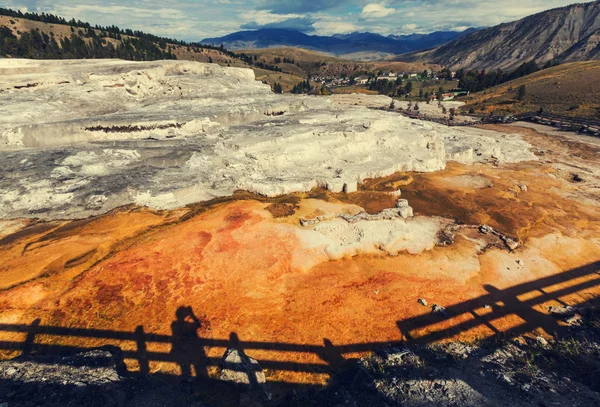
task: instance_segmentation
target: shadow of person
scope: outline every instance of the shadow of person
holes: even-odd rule
[[[176,363],[180,366],[182,379],[190,379],[192,376],[192,366],[194,369],[196,377],[207,376],[207,357],[203,347],[202,338],[197,334],[202,325],[200,321],[195,315],[191,307],[179,307],[176,312],[176,320],[172,322],[171,326],[172,334],[172,342],[171,355]]]
[[[38,332],[41,321],[39,318],[32,321],[32,322],[27,333],[26,338],[23,345],[22,355],[29,355],[34,353],[34,346],[36,334]]]
[[[344,357],[342,353],[337,349],[329,339],[325,338],[323,340],[324,344],[323,351],[321,357],[321,359],[328,363],[332,370],[336,370],[341,368],[347,361]]]

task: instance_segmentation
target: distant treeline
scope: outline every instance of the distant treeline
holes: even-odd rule
[[[455,75],[455,79],[459,81],[458,88],[462,91],[475,92],[479,92],[489,88],[539,71],[557,65],[555,62],[548,62],[541,68],[533,61],[524,63],[512,72],[508,73],[498,70],[490,72],[473,70],[458,70]],[[406,75],[395,80],[378,80],[371,78],[368,89],[376,91],[381,94],[393,96],[409,96],[417,97],[413,94],[413,83],[406,79],[409,77]],[[442,100],[442,94],[446,91],[441,86],[439,91],[431,92],[424,91],[420,88],[418,98],[428,100],[433,96],[437,96],[438,100]],[[446,68],[438,73],[439,78],[447,79],[451,78],[451,71]],[[420,77],[426,79],[426,72]]]
[[[326,95],[330,95],[331,93],[328,88],[324,85],[319,86],[315,87],[311,86],[309,78],[306,80],[301,82],[293,86],[291,93],[296,94],[303,94]]]
[[[283,63],[290,64],[296,64],[295,60],[291,59],[289,59],[285,57],[282,59],[279,57],[275,57],[274,59],[274,63],[277,64]]]
[[[283,72],[279,67],[259,62],[245,54],[237,54],[221,46],[192,43],[150,34],[140,31],[128,29],[122,29],[114,25],[104,27],[73,19],[69,20],[52,14],[24,12],[4,8],[0,8],[0,15],[52,24],[59,24],[71,26],[71,35],[66,38],[56,39],[53,31],[48,34],[35,30],[19,34],[20,38],[14,34],[10,28],[5,26],[0,27],[0,56],[6,56],[39,59],[117,58],[140,61],[168,59],[177,59],[172,46],[188,47],[188,51],[199,52],[203,49],[218,50],[223,54],[232,58],[240,59],[249,64],[264,69],[279,72]],[[208,62],[213,62],[211,57]]]
[[[390,80],[386,79],[380,80],[375,79],[370,81],[367,89],[376,91],[380,94],[383,94],[393,96],[403,96],[410,95],[413,89],[413,82],[409,81],[403,82],[403,77],[399,77],[395,80]],[[408,74],[406,77],[408,78]]]
[[[473,92],[479,92],[491,87],[496,86],[509,81],[514,80],[550,67],[557,65],[557,63],[550,61],[540,68],[534,61],[523,63],[523,64],[510,73],[506,73],[501,70],[492,71],[492,72],[470,70],[469,72],[462,69],[456,72],[456,77],[459,81],[459,88],[466,91]]]
[[[301,82],[293,86],[291,93],[296,94],[310,93],[313,88],[310,84],[309,80],[308,79],[306,80]]]

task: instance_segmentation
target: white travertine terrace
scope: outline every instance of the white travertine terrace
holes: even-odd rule
[[[121,205],[132,203],[158,208],[173,208],[230,194],[241,189],[272,196],[323,186],[333,191],[353,192],[364,178],[383,176],[399,171],[434,171],[442,169],[450,159],[466,164],[487,160],[508,163],[535,159],[528,144],[518,136],[468,128],[453,128],[409,119],[395,113],[355,106],[344,105],[332,98],[272,94],[268,86],[256,81],[251,70],[182,61],[131,62],[117,60],[37,61],[0,59],[0,155],[2,166],[0,181],[0,218],[34,217],[49,218],[79,218],[102,213]]]

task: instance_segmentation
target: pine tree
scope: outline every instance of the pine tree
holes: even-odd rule
[[[527,90],[525,85],[520,85],[517,91],[517,99],[521,101],[524,100],[525,97],[527,93]]]

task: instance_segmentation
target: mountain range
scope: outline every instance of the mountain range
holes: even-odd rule
[[[398,56],[395,60],[409,62],[426,62],[438,64],[455,69],[463,68],[474,69],[502,69],[506,71],[513,70],[524,62],[535,61],[539,66],[548,62],[561,63],[600,59],[600,0],[550,10],[526,17],[520,20],[480,30],[452,41],[435,49],[422,52],[416,52]]]
[[[434,32],[429,34],[394,35],[384,36],[379,34],[367,32],[356,32],[349,34],[339,34],[327,36],[308,35],[297,30],[274,28],[265,28],[251,31],[240,31],[222,37],[202,39],[201,43],[218,45],[223,44],[226,48],[234,50],[239,49],[256,49],[286,46],[297,47],[340,55],[366,52],[392,54],[399,54],[436,47],[444,43],[477,31],[474,27],[461,32],[447,31]]]

